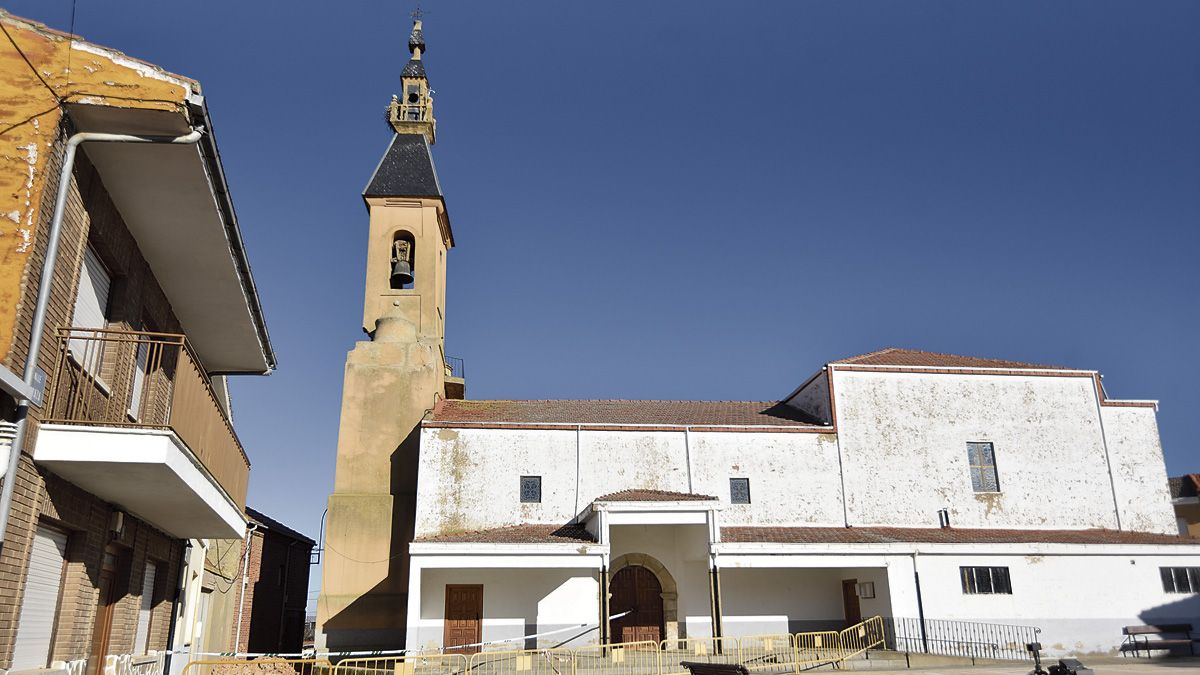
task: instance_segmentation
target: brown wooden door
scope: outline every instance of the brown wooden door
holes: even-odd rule
[[[480,651],[480,646],[454,648],[460,645],[474,645],[481,642],[482,634],[483,585],[448,585],[446,591],[443,646],[446,653],[474,654]]]
[[[103,672],[104,662],[108,652],[115,602],[114,592],[115,580],[115,556],[111,553],[105,553],[103,567],[99,578],[97,607],[89,656],[87,663],[88,675],[98,675]]]
[[[613,615],[630,612],[624,616],[612,622],[612,635],[615,642],[628,642],[651,641],[657,643],[663,639],[664,627],[664,616],[661,583],[651,571],[641,566],[631,566],[620,569],[613,577],[610,588],[611,595],[610,610]]]
[[[857,585],[857,579],[842,580],[842,590],[846,625],[852,625],[862,622],[859,599],[856,591]]]

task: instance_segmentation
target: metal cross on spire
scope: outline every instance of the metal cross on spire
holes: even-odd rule
[[[419,20],[424,16],[425,12],[421,8],[419,3],[417,3],[414,10],[410,14],[414,21]]]

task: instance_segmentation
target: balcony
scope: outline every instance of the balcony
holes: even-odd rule
[[[68,328],[58,331],[58,356],[34,456],[35,461],[83,488],[180,538],[241,538],[244,522],[242,518],[250,464],[206,373],[185,337],[175,334]]]

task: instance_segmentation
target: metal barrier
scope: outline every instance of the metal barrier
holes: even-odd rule
[[[1024,646],[1031,642],[1037,642],[1040,628],[1034,626],[947,620],[906,618],[890,617],[884,621],[887,643],[890,648],[903,652],[921,652],[942,655],[992,659],[1029,661],[1032,657]]]
[[[568,649],[531,649],[527,650],[493,651],[481,651],[470,656],[469,671],[474,675],[571,675],[575,669],[573,652]]]
[[[462,654],[423,654],[343,659],[334,666],[332,675],[460,675],[468,671],[469,665],[468,657]]]
[[[876,616],[844,629],[837,635],[840,649],[840,661],[852,658],[870,649],[885,646],[885,640],[884,624],[881,617]]]
[[[688,672],[680,665],[680,661],[687,661],[720,664],[729,664],[740,663],[740,646],[737,638],[726,637],[722,638],[687,638],[662,641],[659,646],[659,675],[680,675]]]
[[[244,658],[234,658],[191,661],[185,666],[182,675],[333,675],[334,667],[327,659],[261,657],[252,659]]]
[[[772,635],[745,636],[738,638],[739,646],[739,661],[749,670],[777,670],[784,666],[791,666],[795,663],[794,636],[787,634],[776,634]]]
[[[826,663],[835,663],[841,661],[841,645],[839,639],[839,633],[831,631],[799,633],[794,635],[795,663],[798,669]]]
[[[832,631],[717,638],[705,637],[563,648],[483,651],[470,655],[438,652],[342,659],[334,665],[327,660],[296,658],[220,659],[193,661],[186,665],[181,675],[684,675],[681,661],[727,664],[739,663],[754,671],[796,673],[820,665],[839,665],[871,649],[884,648],[888,641],[883,618],[876,616],[839,632]],[[891,643],[909,640],[907,623],[899,634],[892,625]]]
[[[579,647],[573,650],[576,675],[658,675],[660,666],[659,655],[659,643],[651,641],[643,641],[605,645],[595,645]]]

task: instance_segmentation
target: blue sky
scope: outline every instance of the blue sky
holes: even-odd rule
[[[1197,343],[1200,233],[1200,4],[1193,2],[829,2],[426,2],[427,67],[435,94],[440,139],[434,149],[458,244],[449,261],[447,352],[464,358],[471,398],[603,398],[774,399],[830,360],[891,345],[1100,369],[1114,397],[1161,399],[1160,427],[1170,472],[1200,471]],[[254,464],[249,503],[315,537],[332,482],[344,356],[358,339],[367,217],[359,195],[390,137],[382,115],[405,62],[410,5],[397,2],[79,2],[76,33],[202,81],[281,365],[274,375],[235,381],[235,421]],[[72,7],[64,0],[21,0],[5,8],[66,30]]]

